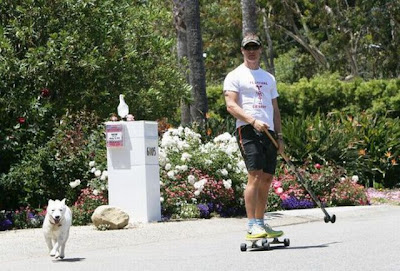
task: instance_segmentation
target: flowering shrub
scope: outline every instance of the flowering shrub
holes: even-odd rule
[[[73,225],[86,225],[91,223],[91,217],[96,208],[101,205],[106,205],[108,202],[107,197],[107,193],[103,193],[102,191],[94,191],[89,187],[81,190],[81,193],[77,200],[72,207],[73,217]]]
[[[367,195],[363,186],[358,184],[359,178],[355,175],[349,181],[346,177],[339,178],[346,171],[342,168],[337,166],[316,164],[312,166],[306,163],[305,166],[310,168],[306,169],[298,169],[303,176],[304,179],[323,205],[363,205],[368,204]],[[315,205],[309,194],[299,182],[294,174],[290,172],[284,167],[278,177],[274,178],[269,199],[270,204],[268,210],[272,211],[280,208],[287,209],[313,208]]]
[[[331,192],[330,200],[333,205],[346,205],[344,206],[353,205],[365,205],[369,203],[366,192],[366,189],[361,185],[357,183],[358,179],[358,176],[353,176],[352,179],[347,178],[343,177],[340,182],[335,185]]]
[[[227,133],[218,136],[208,143],[202,144],[201,135],[188,128],[180,127],[176,129],[169,129],[164,133],[160,143],[160,168],[161,190],[161,199],[163,215],[182,214],[182,209],[191,204],[196,204],[200,212],[191,212],[198,217],[209,217],[214,213],[224,216],[228,216],[236,214],[243,211],[243,190],[247,172],[243,162],[236,142],[236,138]]]
[[[17,210],[12,212],[0,211],[0,231],[8,230],[13,228],[16,229],[37,228],[41,226],[44,220],[45,214],[45,210],[33,210],[29,207],[22,207]]]

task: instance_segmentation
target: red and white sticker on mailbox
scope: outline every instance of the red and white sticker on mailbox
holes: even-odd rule
[[[123,128],[122,124],[109,124],[107,125],[106,126],[106,135],[107,147],[123,147]]]

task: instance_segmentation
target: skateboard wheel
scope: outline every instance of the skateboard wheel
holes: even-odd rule
[[[286,238],[284,240],[284,245],[285,247],[290,246],[290,239]]]
[[[333,214],[331,218],[331,223],[335,223],[336,219],[336,216]]]
[[[240,246],[240,250],[243,252],[247,250],[247,246],[246,243],[242,243]]]
[[[264,248],[268,243],[268,240],[266,239],[262,239],[261,243]]]
[[[264,242],[266,243],[263,243],[263,248],[266,250],[270,250],[270,244],[268,242]]]
[[[325,223],[327,223],[332,219],[328,216],[325,216],[324,219]]]

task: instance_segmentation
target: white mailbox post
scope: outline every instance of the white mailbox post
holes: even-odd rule
[[[149,121],[121,121],[119,122],[106,122],[107,154],[109,204],[120,208],[128,213],[130,218],[130,223],[137,222],[161,221],[160,190],[158,148],[158,126],[157,122]]]

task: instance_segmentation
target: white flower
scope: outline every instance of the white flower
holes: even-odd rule
[[[76,179],[74,182],[70,182],[69,184],[71,188],[74,188],[80,185],[81,182],[80,179]]]
[[[340,179],[342,182],[346,180],[346,178],[345,177],[341,177]]]
[[[108,177],[108,171],[106,170],[104,170],[101,175],[100,179],[103,181],[105,181]]]
[[[171,168],[172,167],[170,163],[167,163],[165,166],[165,170],[169,171]]]
[[[178,171],[183,172],[184,172],[188,170],[188,166],[186,165],[181,165],[183,166],[178,165],[175,167]]]
[[[167,176],[171,179],[175,179],[175,172],[172,170],[167,172]]]
[[[194,188],[200,192],[203,190],[204,186],[207,181],[207,179],[203,179],[199,180],[200,181],[194,183]]]
[[[160,202],[164,202],[164,198],[162,197],[160,197]]]
[[[94,166],[90,171],[91,173],[95,173],[96,169],[97,170]]]
[[[159,163],[162,168],[166,163],[166,155],[160,148],[159,155]]]
[[[96,189],[93,190],[93,195],[97,196],[99,193],[100,192]]]
[[[353,175],[352,177],[352,181],[356,183],[357,182],[359,181],[359,177],[357,175]]]
[[[100,177],[102,173],[101,170],[96,170],[94,173],[94,174],[96,177]]]
[[[232,180],[230,179],[226,180],[223,180],[224,187],[227,189],[230,189],[232,186]]]
[[[194,184],[196,179],[195,180],[195,176],[191,175],[189,175],[188,178],[188,182],[193,185]]]
[[[91,167],[91,168],[95,166],[96,164],[96,162],[94,161],[90,161],[89,163],[89,167]]]
[[[197,190],[194,192],[195,196],[199,196],[200,195],[200,191],[198,190]]]
[[[214,138],[214,143],[222,143],[229,142],[232,137],[229,133],[226,132]]]
[[[206,160],[205,161],[205,165],[209,166],[210,165],[212,164],[212,161],[208,159]]]
[[[184,152],[181,157],[181,161],[186,162],[184,161],[189,161],[192,156],[193,155],[191,155],[188,153]]]
[[[218,171],[224,176],[227,176],[228,174],[228,172],[225,168]]]

